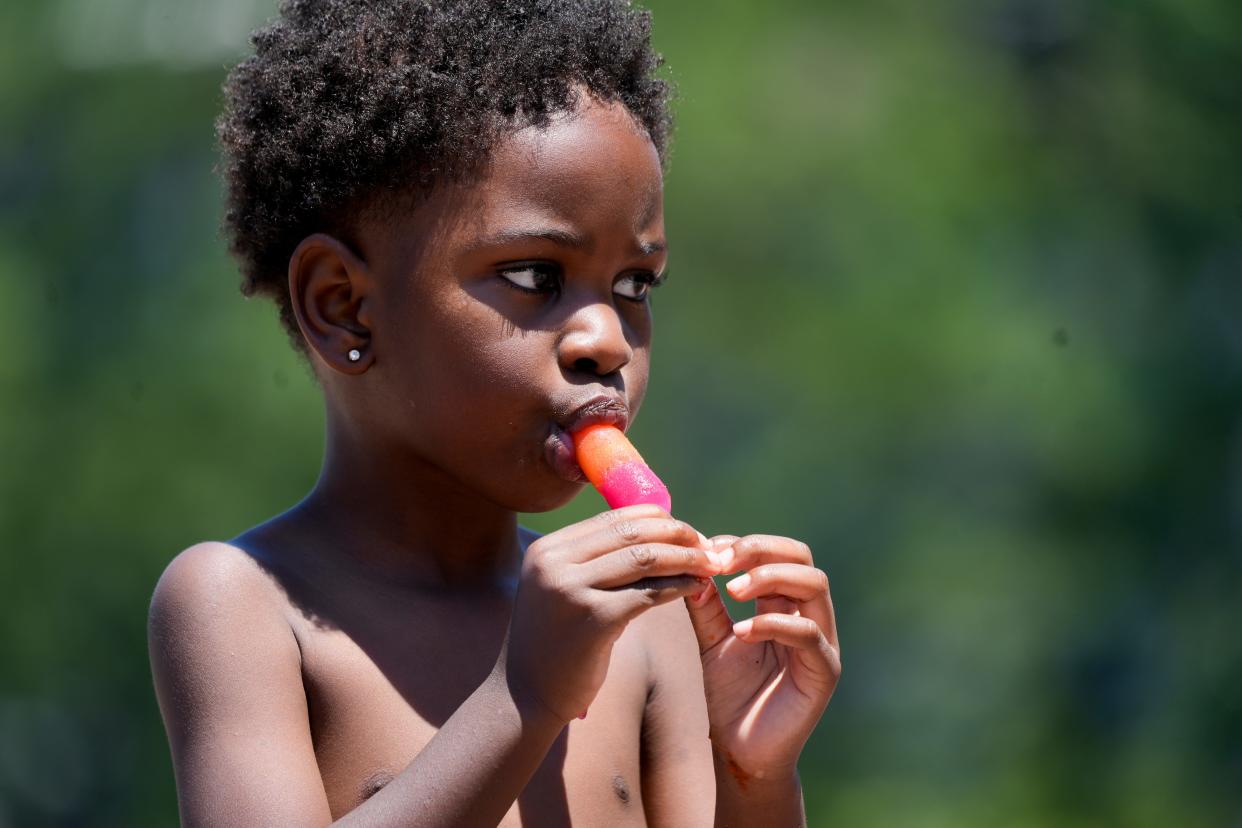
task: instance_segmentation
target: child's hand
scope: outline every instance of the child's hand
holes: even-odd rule
[[[585,713],[605,679],[612,647],[630,620],[653,606],[698,593],[718,569],[706,554],[707,544],[698,532],[654,505],[638,505],[608,512],[548,534],[531,543],[526,552],[507,639],[498,662],[518,703],[538,704],[565,722]]]
[[[721,554],[721,574],[748,571],[725,585],[735,600],[756,600],[756,617],[733,624],[714,584],[708,583],[702,594],[686,599],[700,647],[712,742],[739,782],[748,777],[769,778],[792,774],[803,746],[826,707],[839,679],[841,666],[835,621],[825,573],[813,566],[810,550],[801,542],[783,537],[752,535],[744,538],[721,536],[712,539],[714,554]]]

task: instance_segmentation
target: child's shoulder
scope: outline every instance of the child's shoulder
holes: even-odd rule
[[[260,561],[234,543],[213,542],[196,543],[177,554],[166,567],[155,588],[148,620],[149,652],[156,695],[166,727],[184,809],[189,807],[187,822],[201,822],[209,804],[221,814],[258,813],[260,808],[281,816],[258,820],[275,824],[324,824],[329,816],[306,725],[308,714],[302,679],[300,649],[282,605],[281,591]],[[223,818],[227,824],[256,822],[256,818]],[[219,792],[228,790],[233,796],[220,802]]]
[[[205,541],[193,545],[178,553],[167,565],[157,582],[153,596],[153,608],[160,604],[169,604],[185,610],[188,604],[208,604],[220,608],[235,604],[275,603],[279,596],[279,590],[271,574],[249,553],[233,543],[214,541]]]
[[[148,631],[152,657],[208,659],[208,652],[235,652],[235,645],[245,645],[247,650],[264,649],[268,651],[286,649],[293,642],[285,608],[287,601],[274,575],[249,553],[234,543],[206,541],[185,548],[169,562],[155,585],[148,616]]]

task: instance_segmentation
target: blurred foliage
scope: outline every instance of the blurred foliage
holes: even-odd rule
[[[1242,6],[1231,0],[1005,0],[661,3],[654,3],[656,39],[682,92],[667,192],[673,278],[658,294],[654,378],[636,438],[676,493],[680,515],[708,533],[768,531],[807,539],[832,579],[847,664],[842,684],[802,761],[811,824],[897,826],[1185,826],[1242,824],[1242,430]],[[273,11],[271,0],[54,0],[0,6],[0,578],[0,824],[169,825],[177,813],[172,770],[148,675],[144,614],[155,579],[173,553],[201,539],[230,537],[298,501],[318,475],[322,401],[263,301],[244,301],[216,230],[220,201],[211,128],[226,67],[246,50],[246,31]],[[600,507],[589,492],[565,510],[526,521],[545,531]]]

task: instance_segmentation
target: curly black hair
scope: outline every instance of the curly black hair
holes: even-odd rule
[[[546,124],[551,115],[574,108],[582,88],[601,100],[621,102],[647,130],[663,163],[671,127],[669,82],[656,75],[663,59],[651,49],[649,13],[622,0],[283,0],[277,18],[251,35],[256,53],[236,66],[223,84],[224,108],[216,124],[227,203],[222,228],[242,273],[242,293],[272,296],[295,348],[305,353],[287,290],[287,261],[299,242],[316,231],[347,235],[355,220],[380,204],[409,203],[440,181],[461,180],[478,171],[498,138],[522,126]]]

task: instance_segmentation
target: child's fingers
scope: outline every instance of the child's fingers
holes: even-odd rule
[[[827,593],[828,579],[823,571],[813,567],[799,564],[780,563],[762,565],[736,577],[726,583],[726,589],[733,598],[740,601],[747,601],[765,595],[780,595],[799,601],[809,601]]]
[[[708,578],[700,591],[687,597],[686,605],[699,646],[700,654],[706,653],[732,634],[733,623],[713,581]]]
[[[655,544],[663,544],[695,549],[702,552],[701,536],[693,527],[683,521],[668,517],[648,517],[634,520],[627,519],[617,520],[602,527],[595,532],[577,539],[569,543],[568,559],[577,563],[585,563],[623,548]]]
[[[729,581],[725,587],[736,600],[743,601],[770,596],[779,596],[793,600],[796,604],[798,613],[816,622],[824,633],[827,640],[833,647],[838,647],[836,624],[830,598],[828,575],[818,568],[797,564],[780,563],[762,565]],[[776,605],[760,606],[760,611],[770,611],[776,609]]]
[[[716,565],[702,548],[660,543],[640,543],[603,554],[576,567],[575,578],[581,577],[588,586],[598,589],[611,589],[632,585],[644,579],[682,575],[706,578],[716,573]]]
[[[755,601],[755,614],[770,613],[777,613],[799,615],[800,604],[793,600],[777,595],[758,596]]]
[[[671,519],[669,514],[658,506],[651,504],[639,504],[603,512],[545,535],[534,541],[531,545],[549,548],[569,543],[624,521],[635,521],[647,518],[658,518]]]
[[[809,547],[803,542],[785,537],[766,535],[748,535],[735,541],[721,552],[722,575],[749,569],[765,564],[774,563],[789,563],[812,565],[813,559]]]
[[[838,652],[827,640],[818,624],[810,618],[768,612],[739,622],[733,626],[733,633],[748,644],[771,641],[796,649],[804,666],[814,675],[821,678],[827,683],[834,682],[840,674],[840,661]]]
[[[595,594],[607,596],[603,599],[601,614],[606,623],[627,623],[643,612],[658,605],[699,593],[703,587],[703,580],[687,575],[651,577],[608,591]]]

